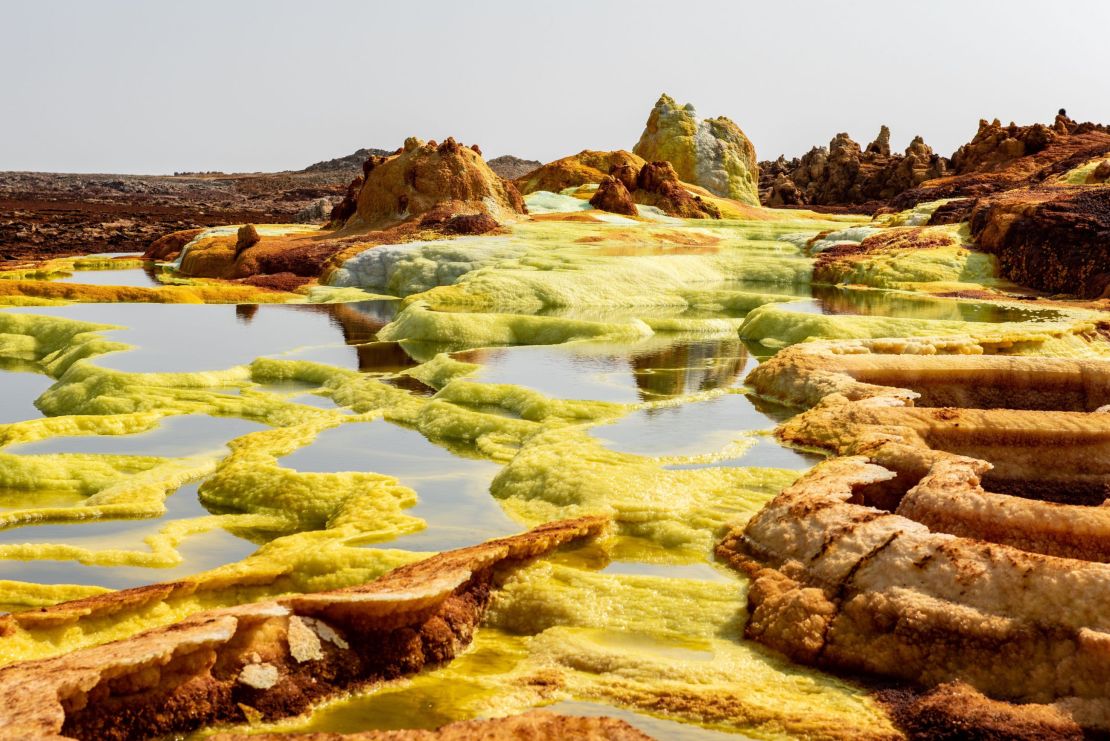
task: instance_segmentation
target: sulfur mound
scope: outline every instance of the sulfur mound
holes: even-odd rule
[[[670,161],[681,180],[703,187],[715,195],[740,201],[750,205],[759,205],[757,188],[758,170],[754,146],[736,124],[724,117],[704,119],[698,117],[692,105],[680,106],[664,93],[650,113],[645,129],[633,152],[647,161]]]
[[[545,525],[527,533],[443,554],[397,569],[371,583],[347,589],[300,595],[195,614],[182,621],[123,640],[53,658],[14,664],[0,670],[0,717],[7,736],[29,738],[122,739],[179,733],[218,722],[272,719],[298,714],[315,702],[353,688],[414,673],[449,661],[469,643],[503,573],[570,542],[599,534],[606,526],[604,518],[584,518]],[[46,609],[68,614],[82,607],[77,602]],[[91,599],[98,601],[128,598],[124,592]]]
[[[520,192],[526,195],[538,191],[548,191],[557,193],[567,188],[580,186],[593,183],[598,183],[615,168],[630,166],[637,170],[646,163],[641,157],[623,150],[618,150],[609,152],[585,150],[577,154],[562,158],[546,164],[518,178],[515,182]]]
[[[474,149],[462,146],[450,137],[440,144],[409,137],[399,154],[384,158],[371,158],[364,167],[365,180],[359,192],[354,214],[346,221],[345,228],[349,231],[384,228],[424,214],[435,209],[449,209],[453,215],[487,214],[501,223],[525,212],[524,203],[515,186],[496,175]]]

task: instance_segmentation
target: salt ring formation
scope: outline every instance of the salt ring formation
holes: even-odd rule
[[[492,170],[477,146],[410,138],[391,155],[370,154],[338,203],[315,224],[230,224],[163,234],[143,254],[71,255],[3,265],[0,291],[0,738],[709,739],[1081,738],[1110,734],[1110,193],[1110,129],[1058,116],[1051,126],[987,123],[949,159],[915,139],[904,155],[890,152],[888,130],[864,149],[843,134],[797,161],[760,162],[739,126],[661,97],[632,151],[582,151],[508,180]]]

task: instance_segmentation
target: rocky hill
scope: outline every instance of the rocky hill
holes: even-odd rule
[[[540,167],[544,163],[534,160],[526,160],[510,155],[503,155],[487,161],[487,165],[497,174],[507,180],[514,180]]]
[[[360,171],[363,163],[369,156],[383,156],[393,153],[387,150],[372,148],[362,148],[349,155],[315,163],[301,170],[302,173],[323,173],[341,171],[348,173],[352,176]]]

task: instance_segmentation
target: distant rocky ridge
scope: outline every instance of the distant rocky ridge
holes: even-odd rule
[[[486,164],[499,176],[507,180],[514,180],[536,169],[542,165],[540,161],[523,159],[510,155],[504,155],[488,160]]]
[[[363,148],[348,155],[311,164],[300,170],[266,173],[179,172],[172,175],[82,174],[34,172],[0,172],[0,263],[49,256],[146,250],[151,242],[171,232],[230,223],[326,222],[333,206],[341,201],[353,177],[361,177],[363,164],[369,158],[395,154],[385,149]],[[515,167],[527,171],[540,164],[510,156],[494,159],[490,167],[497,173],[499,161],[509,169],[511,179]]]
[[[874,210],[888,206],[900,208],[939,198],[988,194],[1019,186],[1029,179],[1047,177],[1050,170],[1057,175],[1101,153],[1101,141],[1097,134],[1110,132],[1106,125],[1074,122],[1062,110],[1051,126],[1038,123],[1026,126],[981,120],[976,135],[949,157],[939,156],[917,135],[902,155],[890,152],[890,131],[884,124],[875,140],[863,149],[846,133],[838,133],[827,146],[815,147],[801,157],[788,160],[784,157],[759,163],[759,191],[761,204],[775,207],[788,206],[852,207],[856,210]]]
[[[890,131],[884,124],[875,140],[863,149],[846,133],[838,133],[827,147],[815,147],[800,158],[788,160],[781,156],[776,161],[760,163],[760,200],[766,206],[855,206],[869,204],[877,207],[887,200],[928,180],[944,176],[950,169],[949,161],[933,152],[920,136],[914,138],[903,154],[892,153],[890,149]]]
[[[371,148],[362,148],[349,155],[319,162],[312,164],[300,171],[306,173],[342,171],[356,173],[360,170],[364,161],[371,156],[383,156],[393,153],[386,150]]]
[[[388,150],[373,148],[362,148],[349,155],[315,163],[299,171],[305,173],[318,173],[342,171],[356,174],[361,171],[363,163],[372,156],[380,157],[396,154],[398,150]],[[504,155],[488,160],[486,164],[498,175],[508,180],[513,180],[543,165],[541,161],[524,159],[511,155]]]

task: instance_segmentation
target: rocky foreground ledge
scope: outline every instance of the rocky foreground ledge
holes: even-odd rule
[[[1110,732],[1110,525],[1104,511],[1110,474],[1110,361],[1096,359],[1106,342],[1098,331],[1084,335],[1091,359],[1009,356],[1013,342],[963,338],[805,343],[784,351],[748,377],[755,389],[770,398],[811,408],[780,426],[777,435],[791,445],[828,450],[834,456],[781,493],[743,527],[734,528],[718,546],[718,555],[751,577],[746,635],[809,665],[900,680],[903,690],[884,696],[904,729],[921,738],[958,732],[976,737],[1075,738]]]
[[[445,553],[399,568],[367,585],[328,592],[311,593],[194,614],[176,623],[116,642],[79,650],[53,658],[12,664],[0,670],[0,735],[6,738],[105,739],[145,738],[189,731],[219,723],[257,722],[295,715],[326,698],[373,683],[388,681],[448,662],[469,643],[497,585],[497,575],[572,542],[597,536],[607,528],[607,519],[596,517],[547,524],[521,535]],[[68,626],[96,612],[109,615],[155,587],[127,590],[5,617],[7,623],[49,622]],[[575,722],[542,716],[506,726],[550,728]],[[600,724],[626,738],[643,738],[614,720]],[[445,731],[445,737],[458,737],[457,729]]]

